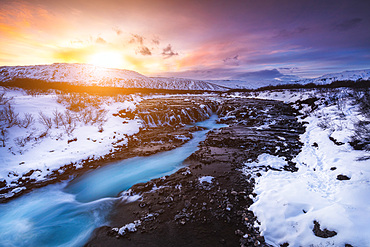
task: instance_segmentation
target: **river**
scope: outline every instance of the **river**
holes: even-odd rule
[[[184,166],[183,161],[192,153],[196,151],[199,143],[204,140],[208,131],[214,128],[226,126],[215,123],[217,116],[213,115],[209,119],[195,124],[209,129],[195,132],[192,140],[180,147],[172,150],[145,157],[137,157],[113,163],[85,174],[73,180],[57,184],[50,185],[36,190],[4,204],[0,204],[0,246],[38,246],[83,246],[86,242],[94,229],[108,223],[107,219],[116,200],[121,200],[119,193],[127,190],[134,184],[171,174]]]

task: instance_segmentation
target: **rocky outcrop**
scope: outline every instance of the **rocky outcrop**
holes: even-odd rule
[[[218,103],[219,102],[202,97],[174,97],[172,98],[157,98],[143,101],[135,110],[122,110],[115,115],[124,118],[133,119],[137,118],[141,120],[146,127],[172,126],[185,125],[208,119],[213,113],[217,111]]]

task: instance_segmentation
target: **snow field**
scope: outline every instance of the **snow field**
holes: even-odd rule
[[[303,144],[302,152],[292,161],[297,162],[298,172],[276,171],[270,170],[262,173],[262,177],[256,177],[256,184],[255,191],[257,195],[250,209],[254,212],[258,219],[260,229],[267,242],[275,246],[286,243],[290,246],[343,246],[348,243],[354,246],[370,246],[370,198],[370,171],[369,160],[358,159],[367,156],[366,151],[356,151],[347,143],[354,132],[354,123],[364,118],[357,110],[357,106],[352,104],[351,99],[343,97],[342,105],[332,104],[326,106],[322,104],[303,120],[308,122],[305,133],[300,136]],[[258,162],[247,163],[243,173],[250,173],[250,168],[246,167],[271,166],[277,168],[284,166],[285,162],[284,157],[277,157],[266,154],[261,154]],[[312,230],[314,226],[313,221],[319,222],[321,230],[326,229],[337,232],[335,236],[328,238],[317,237]],[[338,175],[348,176],[351,180],[337,180]],[[340,145],[335,144],[329,137],[333,138],[338,142],[345,143]],[[293,101],[295,98],[284,97],[284,100]],[[276,98],[283,95],[275,95]]]
[[[111,115],[123,109],[135,109],[136,105],[141,99],[139,96],[128,96],[119,100],[112,97],[100,97],[98,109],[93,106],[86,106],[85,111],[90,111],[97,115],[99,110],[102,112],[102,120],[97,121],[96,123],[92,121],[85,123],[83,119],[74,119],[73,129],[71,133],[67,133],[63,126],[57,127],[54,122],[50,129],[40,122],[40,111],[45,117],[53,118],[56,111],[63,115],[67,110],[68,104],[65,102],[58,103],[60,96],[53,94],[32,96],[27,94],[21,90],[6,91],[6,97],[13,99],[10,102],[14,108],[14,112],[18,114],[21,119],[25,113],[32,114],[34,120],[33,124],[26,128],[15,126],[6,129],[6,136],[5,147],[0,147],[0,180],[5,180],[9,186],[12,182],[31,170],[35,170],[30,177],[39,180],[44,180],[46,175],[64,165],[72,163],[78,163],[85,159],[96,159],[111,152],[114,146],[126,145],[127,141],[126,135],[131,135],[137,133],[142,124],[139,120],[127,120]],[[77,117],[79,113],[70,111],[73,117]],[[21,140],[26,140],[21,143],[16,139]]]

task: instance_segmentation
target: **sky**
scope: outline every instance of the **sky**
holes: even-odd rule
[[[0,66],[60,63],[90,63],[102,66],[134,70],[147,76],[171,76],[198,79],[225,79],[246,80],[255,78],[285,80],[320,76],[327,73],[370,68],[370,1],[366,0],[204,0],[103,0],[65,0],[61,1],[43,0],[0,0]]]

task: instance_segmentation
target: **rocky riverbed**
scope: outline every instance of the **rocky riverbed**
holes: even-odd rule
[[[171,175],[133,186],[129,193],[142,196],[139,200],[132,202],[122,201],[116,204],[110,218],[110,224],[96,229],[86,246],[267,246],[264,239],[254,224],[257,219],[248,208],[253,202],[255,177],[261,175],[255,170],[246,175],[240,171],[246,162],[255,161],[260,154],[265,153],[286,157],[287,165],[283,169],[294,172],[296,168],[291,159],[298,154],[302,145],[299,141],[299,135],[304,132],[304,126],[296,120],[298,112],[289,105],[279,101],[238,98],[223,98],[218,100],[217,111],[220,123],[228,124],[228,127],[209,132],[205,141],[201,143],[198,150],[185,160],[187,166]],[[260,167],[265,170],[274,168],[268,167]]]

